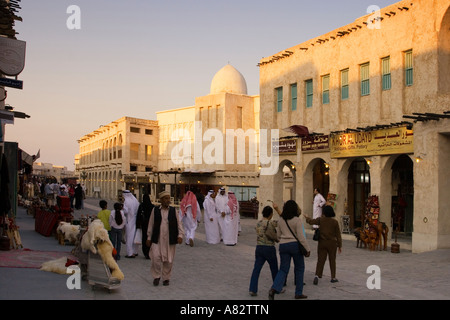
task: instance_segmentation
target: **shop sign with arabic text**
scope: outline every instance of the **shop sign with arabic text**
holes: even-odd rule
[[[338,134],[330,135],[330,150],[331,158],[337,158],[354,157],[378,155],[401,154],[408,154],[414,152],[413,143],[413,131],[409,130],[405,127],[397,127],[393,128],[383,129],[373,131],[361,132],[354,132],[342,134]]]
[[[301,146],[302,152],[306,153],[311,152],[324,152],[329,151],[329,136],[327,135],[319,135],[315,136],[311,136],[302,138],[302,142]]]
[[[286,140],[279,140],[278,143],[274,143],[272,146],[272,152],[276,154],[296,154],[297,152],[297,139],[290,139]]]

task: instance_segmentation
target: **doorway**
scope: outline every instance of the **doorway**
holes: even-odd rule
[[[285,202],[289,200],[295,200],[295,190],[296,170],[295,165],[291,162],[286,162],[282,168],[283,180],[283,202]]]
[[[329,192],[329,166],[324,160],[320,159],[314,166],[313,171],[313,186],[314,190],[315,188],[319,189],[322,196],[326,199]]]
[[[393,192],[392,201],[392,217],[393,231],[409,236],[413,233],[414,192],[413,163],[410,157],[406,155],[400,155],[394,162],[392,166],[392,188]]]
[[[348,176],[348,214],[350,217],[350,227],[353,228],[361,227],[363,223],[364,219],[366,204],[370,191],[370,175],[369,166],[364,158],[356,158],[350,165]]]

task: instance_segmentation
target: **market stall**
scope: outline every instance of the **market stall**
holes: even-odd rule
[[[73,220],[72,210],[70,207],[69,197],[63,196],[57,196],[57,205],[49,208],[35,207],[35,230],[41,234],[45,236],[49,236],[53,234],[56,230],[59,221],[70,222]]]

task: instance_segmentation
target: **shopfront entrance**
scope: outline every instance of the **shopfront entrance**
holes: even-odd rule
[[[393,231],[410,236],[413,231],[414,194],[413,163],[410,157],[406,155],[400,155],[395,161],[392,166],[392,188],[393,192],[392,201],[392,217]]]
[[[350,217],[350,227],[352,228],[361,227],[363,223],[365,214],[366,202],[370,193],[370,179],[369,166],[364,158],[357,158],[351,163],[348,174],[348,214]]]
[[[319,189],[321,194],[326,199],[329,192],[329,166],[324,160],[320,159],[315,165],[313,169],[313,187]]]
[[[295,199],[296,191],[296,170],[295,166],[292,162],[288,161],[283,163],[280,167],[282,174],[283,196],[283,202],[285,202],[289,200],[297,200]]]

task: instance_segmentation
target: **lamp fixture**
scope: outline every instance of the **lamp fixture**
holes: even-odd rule
[[[415,162],[418,163],[425,159],[426,154],[422,153],[420,153],[420,154],[414,157]]]

